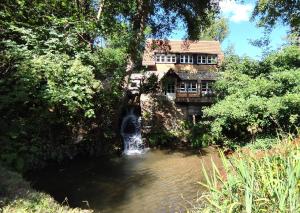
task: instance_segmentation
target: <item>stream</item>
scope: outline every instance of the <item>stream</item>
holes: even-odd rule
[[[202,169],[202,162],[209,172],[212,158],[219,168],[221,163],[216,150],[211,148],[201,150],[201,154],[195,154],[187,152],[180,152],[164,150],[150,150],[144,154],[118,157],[103,157],[94,159],[80,160],[76,160],[64,166],[48,168],[31,174],[27,179],[32,183],[33,188],[48,193],[54,197],[58,202],[70,205],[72,207],[90,208],[97,212],[105,213],[108,212],[124,212],[129,213],[142,212],[146,213],[151,212],[184,212],[195,203],[196,198],[200,196],[203,189],[197,182],[204,181]]]

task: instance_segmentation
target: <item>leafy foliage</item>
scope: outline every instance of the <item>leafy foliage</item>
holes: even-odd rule
[[[252,16],[252,20],[256,20],[259,27],[265,28],[263,37],[261,38],[250,41],[252,45],[253,45],[259,48],[263,48],[263,54],[268,54],[271,48],[270,43],[271,43],[270,38],[270,34],[276,24],[281,24],[289,27],[289,34],[287,38],[289,43],[295,45],[299,45],[300,39],[299,41],[300,36],[299,31],[300,33],[300,15],[299,10],[300,12],[299,0],[280,1],[282,0],[258,0],[253,11]]]
[[[91,1],[50,1],[46,2],[22,0],[17,2],[5,1],[1,2],[0,24],[1,50],[0,58],[1,62],[0,96],[0,122],[2,127],[0,131],[1,161],[10,166],[20,171],[26,169],[43,166],[47,160],[61,161],[66,158],[72,158],[80,153],[91,153],[100,143],[95,143],[103,138],[113,138],[113,128],[117,119],[118,107],[123,93],[121,86],[125,71],[127,53],[123,48],[104,48],[96,44],[95,39],[102,35],[98,21],[92,18],[96,13]],[[90,141],[82,146],[81,141]]]
[[[151,74],[148,78],[144,80],[143,85],[142,83],[141,93],[146,93],[144,94],[150,93],[154,93],[158,91],[159,87],[158,78],[155,74]]]
[[[179,0],[156,0],[152,1],[148,0],[126,0],[124,1],[102,1],[101,10],[101,28],[104,29],[104,35],[117,42],[114,42],[115,45],[123,44],[122,39],[126,39],[125,46],[126,51],[129,55],[128,60],[132,66],[127,67],[128,74],[138,70],[141,63],[141,55],[144,48],[145,38],[147,37],[163,38],[169,35],[173,29],[177,26],[178,21],[182,21],[186,25],[187,36],[191,39],[196,39],[201,30],[200,25],[204,28],[210,25],[209,13],[213,16],[219,12],[218,1],[202,0],[204,1],[192,0],[183,1]],[[121,40],[114,38],[122,38]]]
[[[299,35],[300,18],[300,14],[299,12],[300,10],[299,1],[297,0],[282,1],[278,0],[259,0],[256,4],[253,13],[252,18],[259,17],[259,20],[258,25],[263,27],[272,28],[277,22],[281,22],[291,27],[292,31],[297,33]]]
[[[198,36],[199,40],[214,40],[222,42],[228,35],[229,31],[228,27],[228,23],[226,19],[224,18],[216,18],[212,16],[211,19],[211,24],[207,27],[203,27],[203,29]]]
[[[224,136],[231,139],[250,139],[262,132],[265,134],[276,134],[277,129],[284,131],[293,131],[300,122],[299,118],[300,98],[299,94],[300,76],[300,52],[298,47],[289,47],[270,55],[260,62],[251,60],[247,58],[240,58],[236,56],[229,56],[225,61],[222,68],[222,73],[215,86],[218,96],[218,102],[211,107],[204,110],[205,116],[213,119],[211,126],[211,130],[213,135],[216,139],[220,139]]]

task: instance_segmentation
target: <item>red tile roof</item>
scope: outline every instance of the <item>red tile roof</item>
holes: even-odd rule
[[[173,41],[165,40],[147,40],[142,63],[144,65],[155,65],[154,54],[155,53],[159,52],[174,53],[196,53],[215,54],[219,55],[219,57],[223,58],[223,55],[219,41],[205,41],[193,40],[195,41],[189,40]]]

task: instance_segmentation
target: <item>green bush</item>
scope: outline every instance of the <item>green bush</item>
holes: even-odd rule
[[[215,89],[218,96],[217,102],[212,106],[204,109],[204,117],[212,119],[211,132],[215,139],[221,141],[227,139],[243,141],[255,139],[256,135],[265,134],[275,135],[278,129],[285,132],[295,132],[295,126],[299,126],[300,122],[299,112],[300,104],[300,52],[299,47],[291,46],[270,55],[261,61],[256,61],[245,58],[240,58],[236,56],[228,56],[225,61],[221,69],[221,74],[219,79],[215,85]]]
[[[179,138],[175,136],[168,131],[160,131],[158,132],[153,132],[148,135],[147,136],[147,140],[148,138],[149,145],[154,146],[158,146],[169,147],[176,146],[177,143],[178,145],[179,139]]]
[[[210,133],[210,127],[209,122],[201,121],[203,122],[199,122],[195,125],[192,125],[189,127],[190,129],[189,133],[187,137],[190,142],[192,147],[195,148],[199,148],[206,147],[210,145],[214,144],[214,139],[212,135]]]

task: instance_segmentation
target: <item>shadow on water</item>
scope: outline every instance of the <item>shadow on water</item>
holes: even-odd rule
[[[38,172],[33,173],[27,177],[33,183],[33,187],[41,191],[51,194],[57,201],[61,203],[67,198],[67,203],[72,207],[91,208],[98,212],[173,212],[183,210],[183,206],[188,206],[187,202],[182,199],[182,196],[189,201],[194,200],[200,187],[196,182],[202,179],[201,168],[201,161],[210,161],[211,157],[216,155],[216,151],[207,151],[207,156],[200,157],[196,155],[166,150],[153,150],[143,155],[135,156],[124,156],[117,158],[111,158],[105,157],[87,160],[75,161],[68,165],[60,168],[48,168]]]

